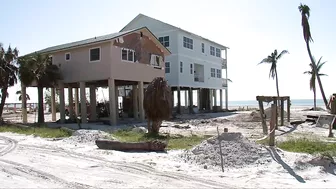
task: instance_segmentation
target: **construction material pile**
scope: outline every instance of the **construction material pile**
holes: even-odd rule
[[[222,154],[224,162],[224,168],[242,168],[251,165],[259,165],[271,162],[272,160],[271,156],[266,149],[259,145],[244,138],[241,133],[224,133],[217,137],[213,137],[209,139],[204,141],[200,144],[192,149],[186,151],[179,156],[187,162],[188,162],[204,166],[205,169],[209,168],[218,170],[221,169],[221,157],[220,153],[219,144],[221,144]]]
[[[90,143],[95,144],[95,141],[98,139],[105,138],[109,137],[111,140],[111,136],[107,133],[103,131],[97,130],[86,130],[82,129],[74,132],[72,136],[68,138],[64,138],[62,142],[66,142],[70,144],[86,143]]]

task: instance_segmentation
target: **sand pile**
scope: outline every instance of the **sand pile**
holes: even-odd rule
[[[94,144],[97,139],[102,138],[107,138],[107,136],[110,140],[111,136],[111,135],[103,131],[97,130],[86,130],[83,129],[75,131],[71,137],[63,139],[62,141],[73,144],[80,143],[92,143]]]
[[[205,168],[217,169],[217,170],[221,169],[221,161],[220,156],[219,141],[221,141],[221,145],[224,162],[224,168],[242,168],[251,165],[259,165],[267,163],[272,161],[272,158],[266,149],[262,148],[262,146],[252,142],[243,137],[241,133],[223,133],[219,138],[215,137],[209,139],[204,141],[199,145],[190,150],[186,151],[179,156],[187,162],[201,165]]]

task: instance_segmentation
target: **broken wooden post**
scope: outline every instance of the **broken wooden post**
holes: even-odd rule
[[[275,129],[278,129],[278,105],[277,100],[275,97],[273,101],[276,108],[275,111],[276,116],[275,121]]]
[[[281,98],[281,111],[280,109],[281,113],[280,111],[281,117],[281,124],[279,125],[284,126],[284,100],[285,99]]]
[[[265,118],[264,113],[263,102],[259,99],[258,98],[259,105],[259,109],[262,122],[263,133],[266,135],[268,134],[268,131]]]
[[[276,112],[277,107],[276,104],[272,104],[271,107],[271,113],[270,128],[270,133],[269,144],[270,146],[274,146],[275,144],[275,129],[277,118],[277,110]]]
[[[290,122],[290,97],[288,97],[287,100],[287,121]]]

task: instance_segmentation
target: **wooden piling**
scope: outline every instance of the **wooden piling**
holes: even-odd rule
[[[276,112],[277,106],[274,104],[272,104],[271,107],[272,113],[270,124],[270,131],[269,144],[270,146],[274,146],[275,144],[275,129],[277,118],[277,110]]]

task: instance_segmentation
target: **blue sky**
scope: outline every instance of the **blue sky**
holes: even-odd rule
[[[335,92],[333,81],[336,80],[332,70],[336,70],[334,49],[336,28],[333,23],[336,18],[332,8],[336,6],[336,1],[328,0],[309,0],[305,1],[289,0],[276,1],[272,0],[182,0],[161,1],[155,0],[130,0],[126,1],[118,0],[70,0],[52,0],[48,1],[36,0],[15,0],[1,2],[0,23],[1,27],[0,34],[0,41],[6,48],[9,44],[19,49],[21,55],[51,46],[106,34],[117,32],[137,15],[141,13],[166,22],[230,47],[228,54],[228,75],[233,81],[229,86],[229,100],[254,100],[256,95],[276,95],[275,81],[268,78],[270,65],[257,65],[261,60],[276,49],[280,51],[286,49],[291,53],[286,55],[278,62],[278,68],[280,95],[288,95],[295,99],[311,99],[314,95],[309,89],[309,76],[302,73],[309,69],[309,59],[303,38],[301,24],[301,16],[297,7],[301,2],[307,4],[311,9],[310,25],[314,41],[311,45],[311,50],[316,59],[323,56],[323,60],[328,61],[320,72],[330,75],[322,78],[325,92],[328,96]],[[10,96],[7,102],[19,102],[14,92],[20,89],[19,85],[10,88]],[[37,102],[37,90],[28,88],[28,92],[32,98],[30,102]],[[321,98],[319,90],[316,97]]]

